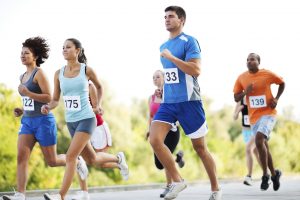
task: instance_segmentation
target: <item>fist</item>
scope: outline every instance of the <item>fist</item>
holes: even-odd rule
[[[15,108],[14,111],[14,115],[15,117],[19,117],[23,114],[23,110],[20,108]]]
[[[49,105],[43,105],[41,108],[41,113],[47,115],[48,114],[50,110]]]
[[[18,86],[18,90],[20,94],[27,96],[28,92],[29,91],[27,87],[21,84]]]

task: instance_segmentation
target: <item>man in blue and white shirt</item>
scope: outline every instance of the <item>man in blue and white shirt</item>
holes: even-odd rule
[[[175,166],[175,163],[171,153],[164,144],[164,139],[174,123],[178,120],[187,136],[190,137],[194,148],[204,165],[210,179],[212,192],[210,199],[221,199],[221,191],[217,180],[215,163],[207,148],[204,138],[208,131],[203,107],[200,95],[200,89],[197,78],[200,74],[200,65],[201,51],[197,39],[182,32],[186,17],[185,11],[181,7],[175,6],[170,6],[165,9],[165,25],[170,34],[169,40],[162,44],[160,48],[161,63],[164,69],[165,84],[163,90],[163,102],[155,116],[151,125],[150,132],[150,142],[155,153],[163,165],[170,173],[173,182],[168,193],[166,194],[165,199],[168,200],[176,198],[179,192],[185,189],[187,185],[183,180]]]

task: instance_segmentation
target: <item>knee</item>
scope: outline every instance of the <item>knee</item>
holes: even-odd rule
[[[158,149],[163,145],[163,141],[162,141],[157,137],[153,136],[152,137],[150,133],[150,137],[149,141],[153,149]]]
[[[56,160],[54,159],[48,159],[50,160],[46,160],[47,165],[51,167],[55,167],[56,165]]]
[[[17,157],[17,163],[20,164],[26,164],[27,163],[29,159],[29,155],[25,152],[21,151],[19,151]]]
[[[193,147],[194,149],[200,157],[205,157],[203,156],[207,155],[208,151],[206,146],[203,144],[199,144],[195,145],[194,143]]]
[[[262,148],[262,147],[264,143],[264,139],[265,141],[264,135],[260,133],[257,133],[256,137],[255,138],[255,144],[258,149]]]

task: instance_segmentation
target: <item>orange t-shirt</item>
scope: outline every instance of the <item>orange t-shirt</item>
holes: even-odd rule
[[[271,84],[275,84],[279,85],[279,84],[283,83],[283,79],[272,72],[264,69],[260,69],[259,71],[253,74],[248,71],[241,74],[236,81],[233,90],[234,94],[242,92],[246,89],[248,85],[253,84],[253,89],[246,97],[249,114],[250,122],[251,125],[254,125],[261,116],[266,115],[276,115],[276,110],[271,108],[270,105],[271,100],[274,98],[271,91]]]

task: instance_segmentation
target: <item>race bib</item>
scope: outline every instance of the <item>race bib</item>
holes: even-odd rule
[[[64,101],[65,109],[69,111],[80,111],[81,109],[81,105],[80,96],[65,96],[63,97]]]
[[[164,69],[165,74],[164,78],[165,84],[170,84],[179,83],[178,69],[176,68],[167,68],[169,69]]]
[[[264,95],[260,95],[262,96],[250,96],[249,99],[250,108],[260,108],[265,107],[267,106],[266,101],[266,96]]]
[[[244,115],[244,119],[243,117],[244,121],[245,126],[246,125],[250,125],[249,115],[248,117],[248,115]]]
[[[26,96],[23,96],[22,99],[23,105],[23,109],[26,111],[34,111],[34,100]]]

